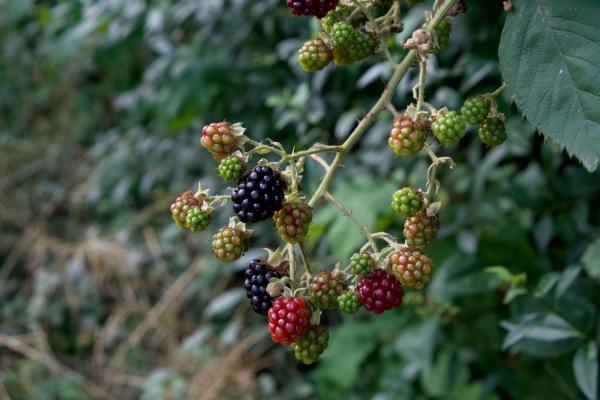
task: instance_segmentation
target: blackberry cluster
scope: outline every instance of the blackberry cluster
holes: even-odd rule
[[[347,288],[345,282],[337,278],[329,271],[323,270],[314,276],[309,286],[308,291],[310,302],[318,308],[324,310],[331,310],[337,308],[338,304],[337,300],[338,296],[345,292]]]
[[[322,325],[318,325],[309,328],[302,336],[299,340],[292,344],[296,359],[297,359],[308,365],[317,361],[320,356],[328,346],[329,338],[329,334],[327,328]]]
[[[331,51],[322,39],[316,38],[305,43],[299,51],[299,62],[303,69],[309,72],[315,72],[321,70],[331,63],[332,57]]]
[[[224,262],[231,262],[240,258],[244,252],[248,251],[249,243],[248,234],[240,229],[229,227],[222,227],[212,238],[212,249],[215,256],[220,260]]]
[[[305,299],[300,297],[286,297],[275,300],[272,306],[268,311],[268,327],[273,341],[285,345],[290,345],[298,340],[310,326],[311,311]]]
[[[235,181],[239,180],[244,173],[246,166],[244,161],[240,158],[236,156],[229,156],[221,161],[218,167],[219,175],[224,179],[228,181]]]
[[[422,192],[416,189],[409,187],[405,187],[393,193],[391,207],[396,213],[404,218],[407,218],[416,214],[423,208],[424,202],[424,197]]]
[[[276,211],[274,215],[277,230],[282,239],[289,243],[299,243],[304,239],[308,232],[313,215],[311,206],[304,200],[298,200],[285,202],[280,210]]]
[[[245,272],[245,276],[246,278],[244,284],[246,290],[247,296],[250,300],[252,308],[256,313],[266,315],[273,303],[273,300],[266,290],[269,283],[272,278],[281,278],[280,274],[272,269],[270,265],[264,260],[260,259],[256,259],[251,261]]]
[[[348,23],[344,22],[338,22],[333,25],[331,32],[331,36],[333,44],[333,59],[336,64],[341,65],[348,64],[362,60],[375,53],[376,47],[376,42],[374,38],[367,33],[358,30]]]
[[[435,136],[441,144],[448,146],[458,143],[466,133],[466,121],[464,117],[456,113],[456,111],[448,111],[446,112],[441,112],[436,116],[435,120],[432,124],[432,130]]]
[[[328,34],[331,34],[334,24],[338,22],[343,22],[348,18],[351,13],[351,9],[346,7],[342,7],[340,6],[335,9],[328,12],[325,17],[321,19],[321,25],[324,32]]]
[[[436,237],[439,229],[439,218],[435,216],[428,217],[425,211],[421,211],[416,214],[406,219],[403,232],[406,242],[409,246],[422,247],[428,246]]]
[[[484,97],[480,96],[474,96],[465,100],[461,109],[461,113],[465,118],[468,123],[474,125],[478,125],[484,122],[490,112],[490,108],[488,103]]]
[[[351,272],[355,275],[359,276],[363,276],[369,274],[375,265],[375,261],[369,254],[363,253],[354,253],[350,259],[349,268]]]
[[[341,311],[348,314],[353,314],[357,312],[360,308],[361,304],[356,294],[351,292],[347,292],[337,297],[338,306]]]
[[[284,191],[286,188],[286,183],[280,174],[267,166],[257,166],[253,171],[241,178],[238,185],[232,192],[231,197],[234,211],[241,222],[256,222],[265,220],[273,216],[275,212],[281,209],[284,198]]]
[[[499,145],[503,143],[507,139],[507,135],[505,126],[503,122],[498,118],[487,118],[481,125],[478,132],[480,140],[486,145],[491,147]]]
[[[206,229],[210,223],[211,219],[211,215],[210,211],[203,210],[200,206],[195,206],[190,209],[186,215],[186,228],[193,232],[198,232],[202,231]]]
[[[318,18],[322,18],[331,10],[335,9],[337,5],[338,0],[287,0],[287,5],[292,11],[292,15],[297,16],[315,16]]]
[[[188,212],[193,208],[202,206],[202,202],[194,197],[194,193],[190,191],[182,192],[171,205],[170,209],[173,219],[179,227],[187,229],[187,224],[186,220]]]
[[[236,150],[237,146],[232,126],[227,122],[222,122],[218,123],[212,123],[202,128],[202,132],[201,145],[207,149],[215,158],[219,159],[224,158],[231,154]]]
[[[397,307],[401,305],[404,292],[401,284],[392,274],[382,269],[376,269],[369,275],[361,278],[356,287],[358,294],[358,298],[362,305],[369,311],[380,314],[387,310]]]
[[[393,253],[389,259],[392,269],[393,274],[405,285],[412,288],[422,288],[430,281],[432,273],[432,260],[419,249],[412,247],[407,247]]]
[[[388,144],[397,156],[411,156],[416,154],[423,149],[427,136],[427,127],[425,122],[420,119],[414,119],[406,114],[402,114],[394,117],[393,125],[388,140]]]

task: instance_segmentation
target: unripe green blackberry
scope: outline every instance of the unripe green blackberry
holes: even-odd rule
[[[325,17],[321,19],[321,25],[324,32],[328,34],[331,34],[334,23],[345,21],[351,13],[351,9],[347,7],[340,6],[333,10],[329,11]]]
[[[434,41],[430,42],[430,51],[435,54],[440,52],[448,46],[451,32],[452,30],[452,18],[446,17],[442,19],[435,29],[436,36]]]
[[[406,114],[400,114],[402,115],[395,116],[388,140],[388,144],[397,156],[411,156],[416,154],[423,149],[427,135],[427,128],[426,123],[419,118],[415,119],[412,118]]]
[[[487,118],[481,125],[479,129],[479,137],[482,142],[488,146],[493,147],[502,144],[506,140],[507,136],[506,129],[504,123],[500,119],[496,118]]]
[[[464,103],[461,109],[461,114],[469,124],[478,125],[482,123],[486,118],[489,113],[490,109],[489,105],[486,99],[482,96],[474,96],[467,99]]]
[[[413,288],[422,288],[430,281],[432,273],[432,262],[430,258],[424,254],[422,250],[414,247],[407,247],[399,250],[392,254],[389,259],[392,271],[396,278],[406,286]]]
[[[436,115],[435,120],[432,124],[432,131],[440,143],[446,146],[457,144],[466,133],[466,121],[464,117],[456,113],[456,111],[448,111],[444,112],[441,112]]]
[[[323,69],[332,61],[332,54],[330,50],[322,39],[316,38],[305,43],[299,51],[299,62],[303,69],[309,72],[315,72]]]
[[[403,218],[406,218],[414,215],[422,209],[424,204],[424,197],[422,192],[417,189],[409,187],[405,187],[393,193],[391,206],[394,211]]]
[[[355,253],[350,257],[349,268],[354,275],[361,276],[369,274],[375,265],[375,261],[369,254],[363,253]]]
[[[349,314],[353,314],[357,312],[360,308],[361,304],[356,294],[351,292],[347,292],[337,297],[337,300],[339,308],[342,312]]]
[[[409,246],[422,247],[428,246],[436,237],[439,229],[439,218],[436,216],[428,217],[425,210],[405,219],[404,230],[403,232],[406,242]]]
[[[237,228],[227,227],[222,227],[212,238],[212,249],[215,256],[220,260],[224,262],[231,262],[240,258],[242,254],[248,250],[249,244],[249,238],[247,232]]]
[[[337,278],[329,271],[322,270],[318,274],[314,276],[308,288],[309,299],[312,304],[318,308],[324,310],[331,310],[338,307],[337,297],[346,291],[347,288],[345,282]]]
[[[372,36],[364,32],[357,30],[351,25],[345,22],[338,22],[333,25],[331,36],[334,48],[333,53],[333,59],[336,64],[347,64],[365,59],[375,52],[377,43]]]
[[[218,167],[219,175],[224,179],[228,181],[236,181],[240,179],[243,175],[245,171],[246,166],[244,161],[240,158],[236,156],[229,156],[221,161]]]
[[[207,210],[203,210],[200,206],[193,206],[189,211],[186,216],[186,228],[193,232],[198,232],[203,230],[207,228],[210,223],[211,219],[211,212]]]
[[[202,207],[202,202],[194,197],[194,193],[190,191],[187,191],[180,194],[172,204],[171,203],[170,209],[173,219],[179,227],[183,228],[187,228],[186,221],[186,217],[191,208],[196,207]]]
[[[286,201],[280,210],[276,211],[273,217],[275,221],[277,230],[282,239],[289,243],[298,243],[303,240],[308,232],[312,218],[312,207],[304,200]]]
[[[318,325],[309,328],[297,341],[292,344],[296,358],[306,364],[311,364],[318,360],[320,356],[328,346],[329,336],[327,328],[322,325]]]

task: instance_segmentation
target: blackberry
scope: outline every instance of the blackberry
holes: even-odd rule
[[[272,278],[281,278],[280,274],[272,269],[272,267],[264,260],[260,259],[256,259],[251,261],[245,272],[245,276],[246,278],[244,284],[247,294],[247,296],[250,300],[252,309],[257,313],[267,315],[268,310],[272,307],[273,300],[266,290],[269,283]]]
[[[206,229],[210,223],[211,219],[211,212],[207,210],[203,210],[200,206],[195,206],[190,209],[186,215],[186,228],[193,232],[197,232],[202,231]]]
[[[387,310],[397,307],[401,305],[404,292],[401,284],[392,274],[382,269],[376,269],[369,275],[361,278],[356,287],[358,294],[358,298],[362,305],[369,311],[380,314]]]
[[[173,219],[179,227],[186,229],[187,227],[186,221],[187,213],[194,207],[201,207],[203,202],[195,198],[194,193],[190,191],[185,192],[181,193],[171,205],[170,209]]]
[[[245,163],[240,157],[234,156],[229,156],[221,161],[218,167],[219,174],[222,178],[229,181],[236,181],[240,179],[244,172],[246,167]]]
[[[337,300],[339,308],[342,312],[349,314],[353,314],[357,312],[360,308],[361,304],[356,294],[351,292],[347,292],[337,297]]]
[[[289,345],[297,341],[310,326],[311,311],[305,299],[300,297],[288,297],[284,298],[280,298],[274,301],[272,306],[268,311],[268,328],[273,341],[285,345]]]
[[[292,15],[297,16],[315,16],[318,18],[322,18],[331,10],[335,9],[337,5],[338,0],[287,0],[287,5],[292,11]]]
[[[222,227],[212,238],[212,249],[216,257],[223,262],[231,262],[239,259],[244,252],[248,250],[249,242],[248,233],[238,228],[226,227]]]
[[[346,291],[346,284],[341,280],[337,278],[329,271],[322,270],[318,274],[314,276],[308,288],[308,293],[311,303],[318,308],[324,310],[331,310],[337,308],[338,305],[337,301],[337,297]]]
[[[485,98],[481,96],[474,96],[467,99],[464,103],[461,109],[461,113],[465,118],[468,123],[474,125],[478,125],[482,123],[486,118],[489,113],[490,109],[489,105]]]
[[[420,190],[409,187],[405,187],[393,193],[391,206],[394,211],[399,215],[404,218],[414,215],[423,208],[424,198],[423,194]]]
[[[435,238],[439,229],[439,218],[436,216],[428,217],[425,211],[422,211],[406,219],[403,232],[406,242],[409,246],[422,247],[428,246]]]
[[[418,118],[414,119],[406,114],[402,114],[398,116],[395,116],[388,140],[388,144],[397,156],[411,156],[416,154],[423,149],[427,136],[427,126],[425,122]]]
[[[375,261],[370,255],[363,253],[355,253],[350,257],[349,269],[354,275],[361,276],[369,274],[375,265]]]
[[[331,34],[333,26],[335,23],[344,21],[348,18],[351,13],[351,9],[347,7],[342,7],[340,6],[335,9],[328,12],[325,17],[321,18],[321,25],[324,32],[328,34]]]
[[[455,144],[459,142],[466,132],[466,121],[464,117],[456,113],[456,111],[447,111],[445,112],[440,112],[435,118],[435,120],[432,124],[432,131],[440,143],[447,146]]]
[[[430,281],[432,272],[432,260],[419,249],[412,247],[407,247],[399,250],[392,254],[389,259],[393,274],[406,286],[414,288],[422,288]]]
[[[430,42],[430,51],[435,54],[440,52],[448,46],[451,32],[452,28],[452,18],[448,17],[444,17],[436,27],[435,30],[435,41]]]
[[[331,36],[334,48],[333,53],[334,63],[341,65],[356,62],[366,58],[375,53],[377,43],[371,35],[361,31],[357,30],[351,25],[345,22],[338,22],[333,25]]]
[[[504,123],[500,119],[496,118],[487,118],[481,125],[479,129],[479,137],[482,142],[488,146],[493,147],[502,144],[506,140],[507,136],[506,129]]]
[[[303,69],[309,72],[315,72],[323,69],[332,61],[332,54],[330,50],[322,39],[316,38],[305,43],[299,51],[299,62]]]
[[[302,336],[299,340],[292,344],[296,359],[308,365],[314,363],[320,356],[328,346],[329,338],[329,334],[327,328],[322,325],[317,325],[309,328]]]
[[[256,166],[253,171],[241,178],[238,185],[232,192],[231,197],[234,211],[241,222],[256,222],[265,220],[273,216],[275,212],[281,209],[284,198],[284,191],[286,187],[286,183],[280,174],[267,166]]]
[[[282,208],[274,213],[274,218],[277,230],[282,239],[289,243],[298,243],[303,240],[308,232],[309,227],[312,220],[312,207],[304,200],[298,200],[294,201],[289,201],[283,204]]]
[[[237,146],[233,128],[227,121],[217,123],[212,123],[209,125],[203,127],[202,132],[201,145],[207,149],[217,159],[225,158],[236,150]]]

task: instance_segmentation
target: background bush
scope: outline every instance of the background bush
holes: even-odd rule
[[[374,319],[364,313],[333,329],[331,344],[322,362],[310,368],[297,365],[290,352],[271,344],[263,319],[250,314],[241,283],[246,262],[264,247],[277,246],[272,227],[264,224],[256,230],[254,250],[236,265],[219,264],[209,255],[209,231],[193,235],[177,230],[166,210],[174,195],[201,182],[217,191],[226,188],[217,178],[216,164],[199,145],[200,126],[215,120],[243,121],[253,139],[271,138],[298,149],[316,141],[335,143],[343,139],[380,93],[392,70],[383,61],[307,74],[297,65],[296,49],[319,28],[313,20],[291,17],[282,0],[196,0],[62,1],[0,0],[0,224],[0,399],[140,398],[145,399],[223,398],[330,399],[514,399],[596,398],[598,373],[600,246],[600,173],[589,173],[550,143],[543,141],[505,100],[499,107],[507,114],[508,143],[489,152],[471,137],[451,154],[459,165],[442,173],[443,230],[430,251],[437,270],[427,291],[407,294],[404,307]],[[496,54],[504,16],[501,6],[471,2],[468,13],[457,18],[449,49],[431,60],[427,94],[434,106],[458,107],[467,95],[494,90],[501,82]],[[385,147],[391,116],[382,117],[344,164],[332,190],[363,224],[400,235],[401,225],[388,206],[391,193],[405,183],[424,187],[427,163],[423,156],[401,161]],[[324,267],[345,262],[362,242],[361,235],[329,206],[321,207],[308,241]],[[398,44],[416,27],[429,3],[406,12],[406,30],[392,39],[397,57],[403,52]],[[394,102],[399,109],[410,103],[417,76],[413,70],[399,85]],[[311,164],[305,173],[311,190],[321,172]],[[210,230],[227,220],[227,213],[219,213]],[[332,313],[325,318],[335,327],[342,317]]]

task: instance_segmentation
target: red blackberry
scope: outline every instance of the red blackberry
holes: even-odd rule
[[[297,341],[310,326],[311,311],[307,303],[304,298],[296,297],[288,297],[275,300],[272,306],[268,311],[268,328],[270,332],[272,340],[277,343],[289,345]]]
[[[219,123],[212,123],[209,125],[203,127],[202,132],[201,145],[207,149],[217,159],[225,158],[236,150],[237,146],[233,129],[230,123],[224,121]]]
[[[346,283],[336,277],[329,271],[322,270],[318,274],[314,276],[308,288],[309,298],[311,303],[318,308],[324,310],[331,310],[338,307],[337,297],[346,291]]]
[[[282,208],[274,213],[274,218],[279,235],[288,243],[298,243],[302,241],[308,232],[309,227],[312,220],[312,208],[305,200],[298,200],[296,201],[290,201],[283,204]]]
[[[401,115],[394,117],[393,125],[389,135],[388,144],[397,156],[411,156],[416,154],[423,149],[427,136],[427,126],[425,122],[418,118],[413,119],[406,114],[401,114]]]
[[[296,358],[306,364],[311,364],[315,362],[328,346],[329,338],[329,334],[327,328],[322,325],[317,325],[309,328],[302,336],[299,340],[292,344]]]
[[[374,312],[376,314],[380,314],[387,310],[401,306],[403,295],[403,289],[400,283],[392,274],[382,269],[376,269],[369,275],[361,278],[356,287],[358,294],[358,299],[368,311]]]
[[[231,198],[234,210],[241,222],[256,222],[265,220],[273,216],[275,212],[281,209],[284,198],[284,191],[286,187],[286,183],[280,174],[267,166],[256,166],[253,171],[241,178],[237,187],[232,191]]]
[[[318,18],[322,18],[331,10],[335,9],[337,5],[338,0],[287,0],[287,6],[291,9],[294,16],[315,16]]]
[[[201,207],[202,203],[201,201],[195,198],[194,193],[190,191],[182,192],[171,205],[170,209],[173,219],[179,227],[186,229],[187,228],[186,219],[188,212],[194,207]]]
[[[419,249],[412,247],[407,247],[399,250],[392,254],[389,259],[393,272],[397,279],[401,281],[405,286],[416,288],[422,288],[430,281],[432,272],[432,260]]]
[[[251,261],[245,272],[246,278],[244,284],[247,294],[247,296],[250,300],[252,308],[256,313],[267,315],[268,310],[272,307],[273,300],[266,290],[270,280],[273,278],[280,278],[281,276],[278,272],[274,271],[266,261],[261,259],[256,259]]]
[[[439,228],[439,218],[436,216],[428,217],[425,211],[421,211],[405,220],[404,229],[403,233],[407,244],[411,246],[420,247],[428,246],[437,235]]]
[[[231,262],[240,258],[243,253],[248,250],[249,242],[248,233],[240,229],[231,227],[222,227],[212,238],[212,248],[215,256],[223,262]]]

